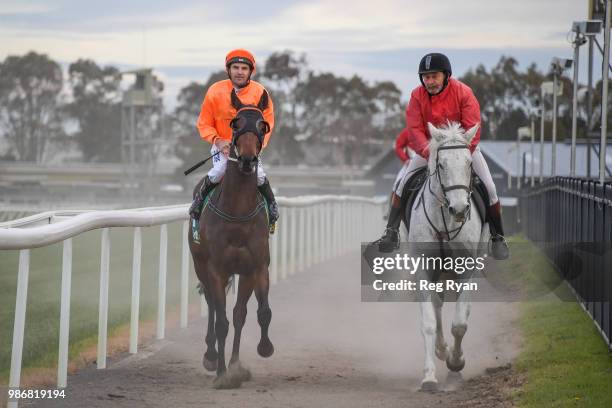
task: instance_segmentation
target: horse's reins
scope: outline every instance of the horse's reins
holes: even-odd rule
[[[440,205],[439,207],[444,226],[444,230],[448,241],[451,241],[459,235],[463,227],[469,218],[471,207],[472,183],[472,177],[470,177],[470,182],[469,186],[463,185],[453,185],[445,187],[441,179],[440,173],[440,169],[443,168],[439,161],[439,154],[440,150],[462,149],[463,148],[469,149],[468,145],[455,145],[451,146],[441,146],[437,148],[436,163],[436,170],[428,176],[428,188],[431,194],[436,198]],[[458,189],[462,189],[468,191],[468,204],[467,211],[468,215],[460,225],[460,226],[449,231],[444,214],[443,208],[449,208],[450,203],[446,195],[447,192]],[[427,212],[423,194],[422,192],[417,205],[422,205],[424,213],[429,224],[435,232],[439,241],[443,240],[444,236],[442,231],[437,229],[431,220]],[[431,190],[431,177],[435,175],[437,177],[443,193],[442,200]],[[452,236],[451,238],[451,233],[456,233]]]

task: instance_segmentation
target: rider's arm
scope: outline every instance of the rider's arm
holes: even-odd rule
[[[217,131],[215,127],[213,95],[208,91],[205,96],[197,122],[197,128],[202,139],[212,144],[214,144],[216,140],[219,136]]]
[[[395,144],[395,152],[402,162],[406,162],[409,158],[405,150],[405,149],[408,144],[408,133],[407,129],[403,129],[396,139]]]
[[[269,95],[269,104],[268,108],[264,110],[263,115],[264,113],[264,118],[268,123],[270,126],[270,131],[265,135],[264,140],[263,147],[265,148],[267,146],[269,139],[271,136],[274,126],[274,108],[272,100],[272,99]]]
[[[423,158],[428,159],[429,155],[429,140],[426,133],[426,128],[421,113],[421,107],[415,92],[412,93],[406,112],[407,128],[409,132],[408,146]]]
[[[474,126],[481,123],[480,107],[478,101],[470,88],[466,87],[462,91],[461,106],[461,122],[462,126],[466,131],[470,129]],[[481,129],[480,127],[470,144],[470,151],[473,152],[480,141]]]

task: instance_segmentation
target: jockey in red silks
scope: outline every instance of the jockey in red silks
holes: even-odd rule
[[[415,151],[402,179],[394,187],[390,213],[385,233],[379,241],[379,251],[390,252],[399,247],[399,228],[401,221],[401,195],[405,184],[417,169],[427,165],[429,154],[429,141],[431,137],[426,123],[431,123],[435,126],[445,125],[450,121],[459,122],[464,129],[469,129],[481,122],[480,106],[470,87],[451,77],[452,73],[450,61],[445,55],[437,53],[429,53],[422,58],[419,65],[419,77],[422,85],[413,90],[406,111],[408,146]],[[487,209],[487,218],[490,227],[493,256],[498,259],[508,258],[509,251],[504,238],[501,216],[501,208],[494,183],[486,162],[478,146],[481,132],[480,128],[468,147],[472,153],[472,162],[473,170],[483,182],[489,194],[489,201]]]

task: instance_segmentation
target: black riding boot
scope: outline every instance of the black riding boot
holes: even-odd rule
[[[400,198],[393,193],[393,196],[387,224],[384,235],[378,242],[378,248],[380,252],[389,253],[399,248],[400,238],[399,229],[401,222],[401,218],[402,208],[400,204]]]
[[[487,210],[489,221],[490,235],[491,233],[492,253],[494,258],[498,260],[503,260],[509,258],[509,249],[504,237],[501,215],[501,207],[499,201],[488,207]]]
[[[204,199],[210,192],[219,183],[213,183],[207,174],[204,179],[204,183],[200,186],[200,190],[195,195],[194,200],[189,210],[190,216],[194,219],[199,220],[201,213]]]
[[[268,205],[269,216],[270,228],[270,233],[274,233],[275,229],[275,224],[279,217],[279,213],[278,206],[275,200],[274,194],[267,178],[266,178],[263,184],[258,187],[259,192],[264,196],[267,201]]]

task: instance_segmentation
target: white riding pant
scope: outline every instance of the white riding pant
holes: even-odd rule
[[[495,186],[487,164],[478,146],[472,154],[472,166],[474,171],[482,181],[488,192],[490,201],[489,205],[495,204],[498,200]],[[416,170],[427,165],[427,160],[416,153],[412,158],[409,163],[404,165],[398,174],[398,175],[394,184],[394,191],[396,195],[401,196],[404,186],[408,179]]]
[[[210,180],[214,183],[219,183],[225,173],[227,166],[227,162],[228,160],[223,153],[219,153],[213,157],[213,166],[208,173]],[[257,166],[257,185],[259,186],[263,185],[265,181],[266,175],[264,171],[262,161],[260,157]],[[210,151],[212,155],[220,151],[214,143]]]

